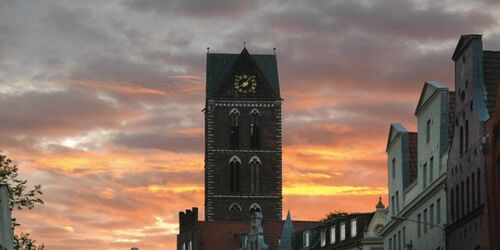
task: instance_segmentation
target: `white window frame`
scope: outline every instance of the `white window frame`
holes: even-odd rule
[[[336,241],[336,229],[335,225],[334,225],[330,227],[330,244],[334,244]]]
[[[351,220],[351,237],[356,237],[357,235],[357,219],[355,218]]]
[[[346,238],[346,231],[345,233],[346,229],[345,231],[346,227],[346,223],[344,222],[343,221],[340,225],[340,241],[344,241]]]

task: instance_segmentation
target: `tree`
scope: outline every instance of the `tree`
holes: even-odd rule
[[[15,209],[19,210],[26,209],[30,209],[34,208],[36,204],[43,204],[41,197],[42,193],[41,189],[41,185],[36,185],[31,189],[28,188],[27,181],[20,178],[18,174],[18,167],[5,155],[0,152],[0,184],[7,184],[10,190],[11,197],[9,204],[11,210]],[[36,241],[29,238],[29,234],[21,232],[21,233],[14,235],[14,249],[19,250],[39,250],[44,249],[43,244],[37,245]],[[12,221],[13,230],[20,225],[13,216]]]
[[[326,221],[331,219],[345,216],[349,215],[349,213],[341,210],[335,210],[334,212],[330,212],[327,214],[325,216],[321,221]]]

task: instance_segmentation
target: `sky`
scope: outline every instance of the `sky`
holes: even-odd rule
[[[412,131],[416,129],[414,111],[424,80],[436,80],[453,87],[453,65],[450,58],[461,34],[483,33],[484,49],[500,50],[500,4],[495,0],[476,0],[472,6],[467,0],[420,1],[402,0],[343,0],[321,1],[277,0],[111,0],[107,1],[89,0],[0,0],[0,150],[18,164],[22,177],[42,186],[45,204],[28,211],[14,211],[23,231],[28,232],[48,249],[130,249],[133,245],[144,249],[174,249],[178,225],[178,211],[196,206],[203,210],[203,125],[206,48],[213,52],[240,53],[244,41],[250,53],[272,53],[276,47],[283,106],[283,186],[284,211],[291,210],[294,219],[315,220],[332,211],[340,210],[352,212],[373,211],[380,195],[386,203],[387,177],[385,149],[390,122],[400,122]]]

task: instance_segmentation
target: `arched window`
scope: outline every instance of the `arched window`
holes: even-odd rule
[[[260,159],[256,156],[254,156],[250,159],[249,163],[250,169],[250,194],[256,195],[255,194],[260,194],[260,181],[261,163]]]
[[[260,205],[256,203],[253,203],[250,207],[249,209],[250,213],[256,212],[260,212],[262,211]]]
[[[241,161],[237,156],[233,156],[230,160],[229,162],[230,170],[230,192],[232,193],[236,193],[240,191],[240,171]]]
[[[470,182],[469,177],[467,177],[466,182],[466,191],[467,189],[466,198],[466,204],[467,214],[470,210],[470,191],[471,193],[470,186]]]
[[[230,112],[229,114],[230,118],[230,138],[231,148],[234,149],[238,149],[239,147],[239,121],[240,113],[237,109],[233,108]]]
[[[460,156],[462,156],[464,147],[464,137],[463,139],[464,133],[462,125],[460,128]]]
[[[454,194],[454,190],[455,189],[451,188],[451,196],[450,194],[451,200],[450,204],[451,212],[451,221],[455,221],[455,212],[454,205],[455,207],[454,201],[455,199]]]
[[[238,213],[242,211],[242,207],[237,203],[232,203],[229,207],[229,211],[232,212]]]
[[[481,183],[480,179],[481,181],[480,173],[480,169],[478,169],[477,174],[477,191],[476,189],[477,193],[477,203],[479,207],[481,204],[481,184],[479,183]]]
[[[471,178],[471,201],[472,199],[471,205],[473,210],[476,207],[475,202],[475,175],[473,171]]]
[[[251,147],[254,148],[259,148],[260,144],[260,117],[260,113],[257,109],[253,109],[250,113],[250,129]]]
[[[469,138],[469,127],[468,120],[466,120],[465,123],[465,152],[469,151],[468,150]]]

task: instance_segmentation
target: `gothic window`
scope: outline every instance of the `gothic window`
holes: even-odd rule
[[[249,163],[250,169],[249,167],[250,173],[250,194],[256,195],[255,194],[260,194],[260,181],[261,163],[260,159],[256,156],[254,156],[250,159]]]
[[[451,220],[454,221],[455,221],[455,205],[454,203],[455,199],[454,194],[454,190],[455,189],[451,188],[451,193],[450,197],[451,199],[450,203],[451,213]]]
[[[466,120],[465,123],[465,149],[464,149],[466,153],[468,151],[469,137],[469,127],[468,120]]]
[[[236,219],[241,217],[242,207],[237,203],[232,203],[229,207],[229,218],[232,219]]]
[[[236,193],[240,191],[240,171],[241,161],[237,156],[233,156],[230,160],[229,162],[230,172],[230,192],[232,193]]]
[[[260,113],[257,109],[253,109],[250,113],[250,128],[251,148],[255,149],[260,147],[260,143]]]
[[[250,207],[250,213],[256,212],[260,212],[262,211],[260,206],[256,203],[253,203]]]
[[[238,149],[239,147],[239,123],[240,113],[237,109],[233,108],[230,112],[229,114],[230,118],[230,138],[231,148],[234,149]]]
[[[462,156],[464,147],[464,130],[462,126],[460,128],[460,156]]]

